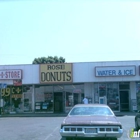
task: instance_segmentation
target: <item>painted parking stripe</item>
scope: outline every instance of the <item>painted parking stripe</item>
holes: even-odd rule
[[[52,135],[53,137],[53,133],[60,127],[57,127],[52,131],[53,132],[49,134],[44,140],[48,140]]]

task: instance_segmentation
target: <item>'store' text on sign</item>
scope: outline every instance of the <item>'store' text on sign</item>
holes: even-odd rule
[[[8,69],[10,70],[0,70],[0,79],[22,79],[22,70],[12,69]]]
[[[56,83],[61,82],[59,83],[66,82],[72,82],[72,64],[66,63],[68,64],[41,64],[40,67],[40,83]]]

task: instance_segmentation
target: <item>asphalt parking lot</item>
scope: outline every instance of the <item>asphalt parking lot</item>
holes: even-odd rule
[[[0,140],[40,140],[62,140],[62,139],[59,133],[60,125],[64,117],[1,117],[0,120]],[[117,117],[121,122],[123,126],[124,132],[123,136],[117,140],[129,140],[128,135],[129,129],[130,131],[133,127],[134,129],[134,116],[123,116],[121,117]],[[137,140],[140,139],[140,138],[133,138],[133,140]]]

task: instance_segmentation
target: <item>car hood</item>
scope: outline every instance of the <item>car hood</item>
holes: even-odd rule
[[[116,116],[68,116],[64,119],[63,124],[67,125],[71,125],[71,124],[75,125],[79,124],[77,125],[120,125],[120,122],[117,120]]]

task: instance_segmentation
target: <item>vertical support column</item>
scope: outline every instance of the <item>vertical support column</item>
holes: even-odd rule
[[[2,94],[1,96],[2,92],[1,94],[1,89],[3,89],[7,88],[7,84],[5,83],[0,83],[0,115],[1,115],[3,110],[4,102],[2,98]]]
[[[134,111],[133,108],[132,100],[135,99],[136,99],[136,105],[137,103],[137,98],[136,91],[137,93],[136,88],[136,82],[130,82],[130,86],[129,97],[129,109],[130,111]]]
[[[2,99],[1,92],[1,87],[0,90],[0,117],[1,115],[1,105],[2,107],[1,103],[2,105],[1,100]]]
[[[33,88],[32,93],[32,111],[35,112],[35,87],[36,86],[32,85],[32,90]]]

